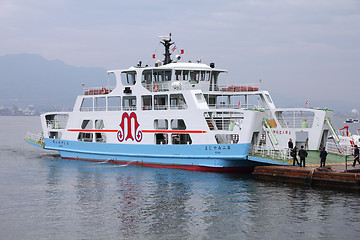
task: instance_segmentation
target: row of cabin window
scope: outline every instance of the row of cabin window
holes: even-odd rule
[[[171,119],[170,124],[172,130],[186,130],[186,125],[183,119]],[[154,122],[154,129],[168,130],[169,129],[168,120],[166,119],[155,119]]]
[[[81,103],[80,111],[106,111],[106,105],[108,111],[118,111],[122,110],[127,111],[133,111],[137,109],[136,102],[136,96],[126,96],[122,98],[122,102],[120,96],[115,96],[111,97],[89,97],[83,98],[82,105]],[[149,95],[147,96],[142,96],[142,110],[167,110],[169,103],[169,95],[157,95],[153,96]],[[170,94],[170,109],[186,109],[187,107],[185,100],[182,94]]]
[[[89,142],[93,142],[94,140],[94,134],[95,136],[95,142],[99,142],[106,143],[106,134],[104,133],[96,133],[80,132],[78,135],[77,139],[78,141]],[[189,134],[171,134],[171,144],[176,145],[180,144],[185,145],[193,144],[191,138]],[[164,145],[169,144],[168,139],[168,134],[164,133],[156,133],[154,134],[155,144],[162,145]],[[53,138],[58,138],[54,136],[53,136]]]
[[[210,71],[188,70],[175,70],[175,80],[180,81],[189,81],[193,83],[201,81],[210,81]],[[172,75],[172,70],[166,70],[157,69],[153,70],[143,70],[142,75],[141,82],[144,83],[149,84],[153,82],[160,82],[171,81]],[[121,73],[121,77],[123,85],[134,85],[136,82],[136,71],[127,71]]]

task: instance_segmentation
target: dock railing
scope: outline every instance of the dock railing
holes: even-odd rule
[[[354,159],[354,155],[346,155],[345,158],[345,171],[346,173],[348,169],[347,168],[349,160],[351,163]]]
[[[290,157],[290,152],[291,152],[289,148],[285,148],[279,147],[273,148],[262,146],[257,145],[253,145],[250,150],[250,154],[259,156],[264,157],[275,159],[284,160],[282,161],[286,162],[290,159],[292,159],[291,155]]]

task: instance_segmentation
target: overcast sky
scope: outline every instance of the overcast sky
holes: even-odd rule
[[[262,78],[262,88],[270,91],[278,106],[304,106],[308,99],[311,106],[328,107],[337,110],[350,111],[354,108],[360,109],[360,0],[242,0],[166,1],[162,0],[152,1],[139,0],[135,1],[103,0],[99,1],[69,0],[0,0],[0,55],[19,53],[36,53],[48,59],[58,59],[68,64],[78,66],[101,67],[108,69],[127,68],[141,60],[145,63],[151,63],[151,57],[158,47],[158,56],[162,53],[157,36],[172,33],[177,46],[185,51],[184,60],[202,59],[203,63],[216,62],[216,67],[229,70],[229,77],[232,82],[255,82]]]

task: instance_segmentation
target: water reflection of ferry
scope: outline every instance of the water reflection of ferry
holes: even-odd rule
[[[163,37],[161,42],[165,48],[165,60],[155,62],[154,67],[144,66],[139,62],[137,66],[128,69],[108,71],[108,75],[116,81],[116,87],[109,86],[86,89],[83,95],[78,96],[72,112],[53,112],[42,114],[41,119],[43,132],[41,136],[27,136],[27,142],[46,149],[59,151],[62,158],[95,161],[106,161],[116,163],[122,163],[206,171],[236,171],[249,170],[263,162],[248,157],[250,149],[254,152],[265,148],[279,150],[286,148],[289,138],[294,139],[296,145],[304,145],[309,149],[317,149],[324,143],[331,128],[332,111],[325,109],[297,108],[276,108],[268,92],[259,90],[260,84],[222,85],[222,79],[227,78],[227,71],[215,68],[214,62],[207,65],[199,62],[193,63],[180,61],[181,57],[176,55],[176,60],[171,59],[172,50],[176,49],[170,37]]]

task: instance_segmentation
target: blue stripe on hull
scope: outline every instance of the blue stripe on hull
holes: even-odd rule
[[[207,145],[157,145],[123,144],[97,143],[87,142],[71,141],[47,138],[45,141],[45,149],[58,150],[62,158],[101,161],[105,161],[126,163],[127,162],[145,165],[178,166],[197,166],[221,168],[254,167],[257,163],[247,160],[248,153],[250,148],[250,144],[227,144],[215,145],[211,144]]]

